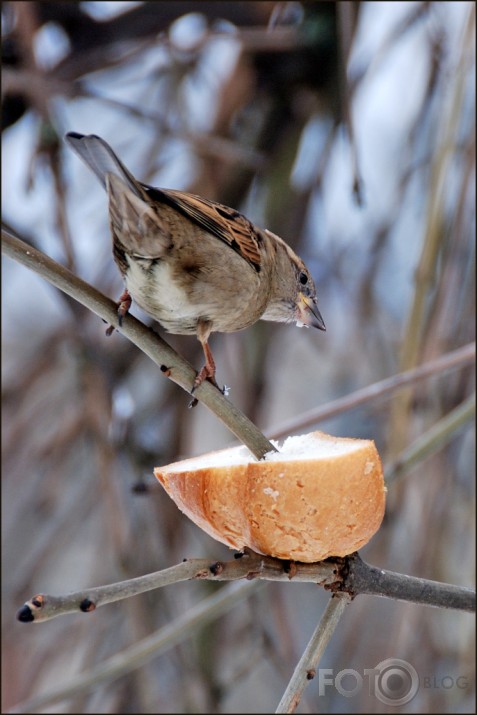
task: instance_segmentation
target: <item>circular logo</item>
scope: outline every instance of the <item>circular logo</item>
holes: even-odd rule
[[[376,677],[375,682],[375,696],[384,704],[391,706],[401,706],[411,701],[415,696],[419,689],[419,677],[415,668],[409,662],[400,659],[390,658],[380,662],[375,668]]]

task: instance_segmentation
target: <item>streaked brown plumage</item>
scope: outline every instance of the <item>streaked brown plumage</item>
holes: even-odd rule
[[[318,308],[314,283],[304,263],[280,237],[257,227],[237,211],[223,205],[185,192],[154,188],[136,180],[105,141],[97,136],[68,133],[65,140],[98,177],[109,195],[109,216],[114,258],[125,280],[126,290],[122,297],[120,312],[126,312],[132,299],[167,330],[175,334],[196,334],[203,346],[206,362],[195,381],[194,388],[207,378],[215,384],[215,365],[208,343],[211,332],[232,332],[248,327],[260,319],[284,322],[295,322],[300,326],[311,326],[325,331],[325,326]]]

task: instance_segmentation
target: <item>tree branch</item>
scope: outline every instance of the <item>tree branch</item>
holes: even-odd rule
[[[342,593],[336,595],[331,598],[322,617],[297,665],[275,713],[293,713],[300,702],[301,696],[307,684],[313,679],[321,657],[336,628],[346,607],[351,600],[348,594]]]
[[[314,408],[271,429],[270,433],[273,438],[278,439],[300,429],[309,427],[325,419],[329,419],[346,411],[367,403],[377,398],[390,396],[396,391],[416,383],[434,375],[465,367],[475,363],[476,346],[474,341],[426,363],[367,386],[319,407]]]
[[[476,608],[476,595],[475,590],[397,573],[372,566],[361,560],[358,553],[347,556],[345,568],[349,569],[348,573],[343,572],[343,585],[339,588],[353,596],[361,594],[374,595],[429,606],[474,612]]]
[[[454,436],[459,429],[475,417],[476,398],[474,393],[425,432],[409,445],[390,466],[386,468],[386,480],[388,484],[397,477],[408,472],[415,465],[446,445]]]
[[[258,579],[278,581],[312,582],[330,586],[337,581],[336,564],[331,560],[309,564],[286,561],[260,555],[247,549],[245,556],[226,562],[212,562],[204,559],[190,559],[164,570],[129,580],[73,593],[63,596],[37,595],[24,604],[17,614],[17,619],[23,622],[43,622],[61,615],[81,612],[88,613],[104,605],[178,582],[195,579],[217,581],[249,580]]]
[[[72,677],[65,685],[53,688],[47,692],[18,703],[7,712],[12,713],[21,713],[44,712],[46,707],[81,694],[102,683],[113,681],[122,676],[135,670],[167,650],[188,639],[199,627],[203,627],[229,611],[250,595],[251,591],[257,592],[249,582],[241,584],[230,584],[202,600],[180,616],[147,637],[140,640],[133,645],[106,659],[93,669]]]
[[[112,301],[66,268],[2,227],[2,252],[33,271],[89,309],[128,338],[160,367],[162,373],[185,390],[190,393],[197,372],[159,336],[130,314],[124,316],[121,327],[118,322],[117,305]],[[194,391],[194,396],[211,410],[252,453],[259,460],[268,452],[277,450],[248,418],[239,410],[215,387],[209,381],[205,381]]]
[[[427,605],[471,611],[475,611],[475,592],[469,589],[418,578],[383,570],[367,564],[356,553],[344,558],[331,558],[317,563],[305,563],[288,561],[261,555],[247,549],[244,556],[227,562],[212,562],[202,559],[191,559],[164,570],[129,580],[60,596],[38,594],[23,605],[17,613],[17,619],[23,622],[42,622],[65,614],[82,612],[87,614],[104,605],[181,581],[195,579],[217,581],[250,580],[255,579],[288,582],[309,582],[322,585],[334,593],[347,593],[352,597],[362,594],[375,595]]]

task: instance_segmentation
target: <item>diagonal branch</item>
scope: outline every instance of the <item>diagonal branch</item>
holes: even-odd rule
[[[300,702],[301,696],[308,682],[312,680],[324,651],[336,628],[346,607],[352,601],[348,594],[342,593],[332,597],[328,603],[325,611],[299,661],[277,708],[275,713],[293,713]]]
[[[475,419],[476,397],[474,393],[441,419],[403,450],[398,459],[386,468],[386,480],[388,484],[394,479],[408,472],[417,464],[445,446],[454,437],[455,433],[470,421]]]
[[[350,410],[379,398],[391,396],[396,391],[415,384],[429,377],[469,366],[475,363],[476,349],[475,342],[471,342],[455,350],[415,367],[359,389],[349,394],[303,413],[277,426],[269,431],[272,437],[276,439],[286,436],[300,429],[309,427],[323,420],[331,418]]]
[[[256,592],[257,586],[249,583],[237,584],[232,583],[199,602],[172,622],[120,652],[104,660],[92,670],[77,674],[64,685],[54,687],[46,693],[38,695],[17,704],[7,712],[12,713],[20,713],[45,712],[44,708],[51,705],[87,692],[100,684],[113,681],[122,676],[135,670],[171,648],[188,639],[200,628],[215,620],[238,605],[252,593]]]
[[[128,338],[159,366],[163,374],[188,392],[191,390],[196,374],[192,367],[180,356],[157,334],[131,315],[126,315],[119,327],[116,304],[97,290],[55,261],[2,227],[2,252],[33,271],[92,311]],[[267,453],[276,449],[247,417],[239,410],[215,387],[209,381],[204,381],[194,393],[194,396],[211,410],[252,453],[259,460]]]

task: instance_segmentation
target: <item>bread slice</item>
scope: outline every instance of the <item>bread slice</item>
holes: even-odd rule
[[[179,508],[196,524],[214,538],[237,550],[247,547],[261,554],[305,562],[315,562],[331,556],[345,556],[362,547],[376,533],[383,519],[385,506],[385,489],[381,461],[373,441],[360,439],[339,438],[317,431],[306,435],[287,438],[277,452],[271,452],[261,461],[254,461],[246,447],[230,448],[156,468],[155,475]]]

